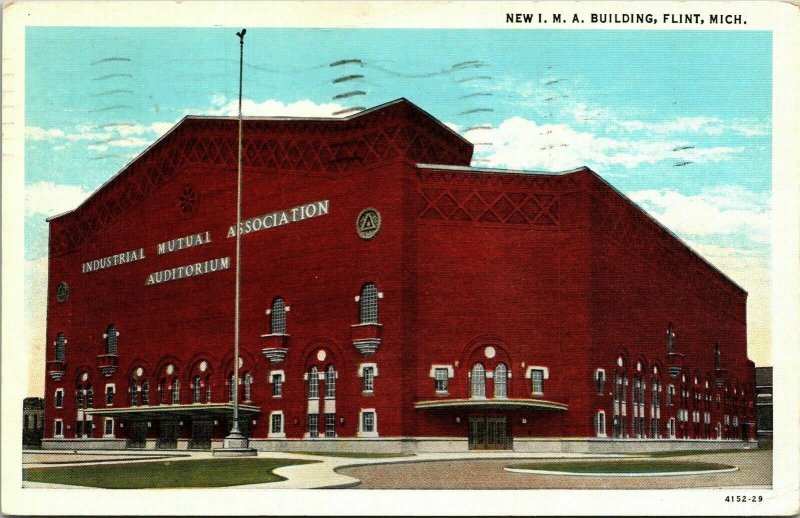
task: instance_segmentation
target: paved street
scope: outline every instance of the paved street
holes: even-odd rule
[[[469,460],[373,465],[338,469],[339,473],[362,481],[358,488],[369,489],[532,489],[646,489],[712,487],[769,487],[772,482],[772,450],[759,450],[753,451],[674,457],[670,458],[728,464],[740,467],[738,472],[720,474],[659,477],[599,477],[544,475],[513,473],[506,472],[503,468],[521,460]]]

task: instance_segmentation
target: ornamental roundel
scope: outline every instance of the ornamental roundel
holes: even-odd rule
[[[66,282],[60,282],[56,289],[56,298],[59,303],[62,303],[66,301],[69,295],[69,288]]]
[[[179,196],[178,207],[181,214],[184,218],[190,218],[196,211],[198,203],[198,197],[193,187],[189,185],[184,185],[181,189]]]
[[[357,218],[356,229],[359,237],[364,240],[370,240],[374,238],[380,229],[381,225],[381,217],[379,212],[372,208],[367,208],[362,211]]]

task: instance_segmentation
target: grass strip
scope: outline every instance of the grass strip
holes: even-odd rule
[[[649,473],[688,472],[727,469],[734,467],[724,464],[684,461],[666,461],[632,460],[630,461],[607,461],[585,462],[547,462],[516,464],[508,468],[550,471],[556,471],[568,473],[624,474]]]
[[[286,479],[273,473],[274,469],[286,466],[316,462],[289,459],[250,458],[248,459],[223,459],[175,460],[62,467],[47,467],[23,469],[23,480],[29,481],[114,489],[219,487],[282,481]]]

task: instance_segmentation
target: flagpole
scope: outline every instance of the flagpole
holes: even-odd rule
[[[239,86],[238,109],[238,135],[237,158],[237,208],[235,242],[235,258],[236,262],[235,271],[234,331],[233,379],[231,388],[233,408],[233,420],[230,432],[224,439],[222,450],[214,451],[222,455],[255,455],[257,451],[249,448],[249,441],[239,430],[239,403],[238,399],[239,371],[240,311],[241,261],[241,236],[239,231],[241,222],[242,176],[242,144],[243,126],[242,103],[243,65],[243,48],[246,29],[241,31],[236,33],[240,40]]]

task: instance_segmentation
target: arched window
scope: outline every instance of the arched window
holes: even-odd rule
[[[714,347],[714,353],[715,369],[720,371],[721,367],[721,356],[720,347],[718,343],[716,343]]]
[[[309,399],[315,399],[319,397],[319,389],[318,385],[319,379],[318,374],[318,370],[316,366],[312,366],[309,371],[307,383],[308,387],[307,391]]]
[[[507,387],[508,373],[506,365],[501,363],[496,366],[494,373],[494,398],[507,398]]]
[[[158,403],[160,404],[164,404],[165,398],[165,393],[166,381],[163,377],[159,382],[158,389]]]
[[[106,340],[105,354],[110,355],[118,355],[118,346],[117,342],[118,338],[118,332],[114,324],[110,324],[107,329],[105,338]]]
[[[142,405],[148,405],[149,403],[149,384],[146,380],[142,382],[141,389],[141,393]]]
[[[328,365],[325,372],[325,398],[335,398],[336,394],[336,373],[333,365]]]
[[[180,404],[180,383],[178,379],[174,377],[172,384],[172,404]]]
[[[78,409],[85,408],[84,405],[84,391],[83,387],[77,385],[76,390],[76,405]]]
[[[360,296],[360,323],[364,324],[371,323],[378,323],[378,292],[375,284],[370,282],[363,285]]]
[[[229,402],[233,402],[234,394],[234,376],[232,373],[228,378],[228,396]]]
[[[205,402],[210,404],[212,396],[211,381],[211,380],[210,376],[207,376],[205,383]]]
[[[675,335],[672,323],[670,322],[668,325],[667,335],[668,349],[669,354],[675,354]]]
[[[251,401],[251,389],[253,378],[250,373],[246,373],[243,379],[243,388],[244,392],[243,397],[244,401]]]
[[[486,398],[485,383],[485,370],[483,364],[477,363],[472,367],[471,374],[471,397],[476,398]]]
[[[55,345],[55,360],[59,362],[64,362],[66,354],[66,339],[64,333],[58,333],[56,338]]]
[[[195,376],[193,380],[193,387],[192,385],[193,393],[193,403],[201,403],[201,382],[199,376]]]
[[[132,379],[130,383],[129,390],[130,406],[138,406],[138,385],[136,380]]]
[[[271,318],[271,334],[286,334],[286,310],[284,301],[281,297],[277,297],[273,300],[270,314]]]
[[[93,408],[93,389],[91,385],[88,385],[86,389],[86,404],[87,408]]]

